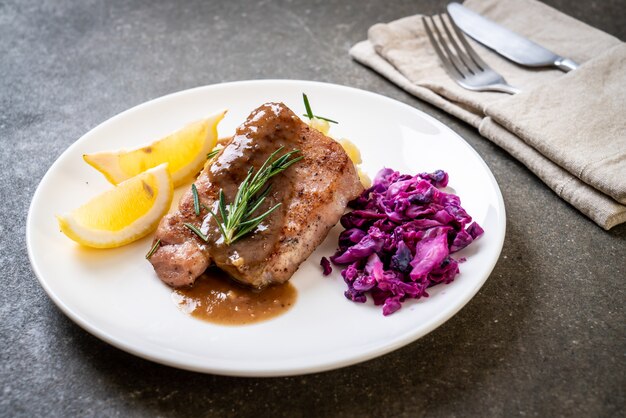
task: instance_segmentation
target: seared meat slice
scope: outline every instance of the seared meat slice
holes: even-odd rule
[[[281,206],[262,222],[254,232],[229,245],[225,244],[215,221],[205,208],[199,216],[195,214],[192,191],[188,192],[182,197],[178,212],[165,216],[158,227],[155,239],[161,239],[161,245],[150,259],[158,276],[166,283],[175,287],[189,285],[213,263],[236,280],[259,289],[270,284],[286,282],[303,262],[325,238],[329,230],[338,222],[348,202],[359,195],[363,189],[353,165],[340,144],[304,123],[282,103],[267,103],[253,111],[218,156],[201,173],[195,183],[201,203],[215,212],[219,191],[223,190],[227,202],[233,201],[239,186],[251,166],[257,170],[270,155],[280,147],[284,147],[279,155],[298,148],[304,158],[270,180],[271,190],[265,201],[256,213],[261,214],[281,201]],[[190,222],[209,237],[206,243],[183,224]]]

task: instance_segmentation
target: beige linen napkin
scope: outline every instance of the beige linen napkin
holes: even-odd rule
[[[536,174],[561,197],[607,230],[626,220],[626,45],[617,39],[534,0],[467,0],[466,6],[560,54],[583,64],[578,70],[565,74],[556,68],[531,69],[519,66],[470,40],[481,57],[494,69],[504,75],[509,83],[522,89],[522,93],[514,96],[500,93],[480,93],[463,89],[448,76],[432,48],[424,31],[420,14],[385,24],[374,25],[368,32],[368,40],[355,45],[350,52],[354,59],[372,68],[409,92],[478,128],[481,134],[506,150]]]

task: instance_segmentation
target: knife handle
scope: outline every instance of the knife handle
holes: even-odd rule
[[[566,72],[568,72],[574,70],[578,68],[578,64],[572,60],[571,59],[559,57],[555,62],[554,65],[558,67],[560,69]]]

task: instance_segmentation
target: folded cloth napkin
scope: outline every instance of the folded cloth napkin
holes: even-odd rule
[[[516,65],[470,39],[469,41],[483,59],[512,85],[522,89],[522,93],[513,96],[501,93],[469,91],[457,85],[446,73],[428,40],[420,15],[411,16],[386,24],[376,24],[368,30],[368,40],[356,44],[349,52],[354,59],[378,72],[410,93],[438,107],[476,127],[482,135],[500,146],[528,167],[562,198],[607,230],[626,221],[626,45],[618,39],[587,25],[535,0],[466,0],[465,6],[542,45],[558,54],[573,59],[581,65],[578,69],[566,74],[555,68],[532,69]]]

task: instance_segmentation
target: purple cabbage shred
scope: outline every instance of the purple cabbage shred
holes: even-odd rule
[[[327,257],[322,257],[320,264],[322,268],[323,272],[323,275],[326,276],[330,275],[332,272],[332,268],[330,262]]]
[[[341,274],[347,286],[345,296],[352,301],[362,303],[366,301],[368,293],[376,305],[382,305],[383,315],[389,315],[399,310],[406,299],[416,299],[428,296],[427,289],[435,284],[452,282],[459,271],[459,263],[466,259],[452,259],[451,254],[464,248],[485,232],[462,208],[459,197],[441,190],[447,186],[449,178],[447,173],[441,170],[412,176],[400,173],[385,167],[376,175],[372,186],[351,202],[349,206],[354,209],[341,217],[341,224],[345,229],[339,236],[337,252],[329,259],[336,265],[343,266]],[[326,276],[332,271],[329,260],[324,256],[320,263]]]

